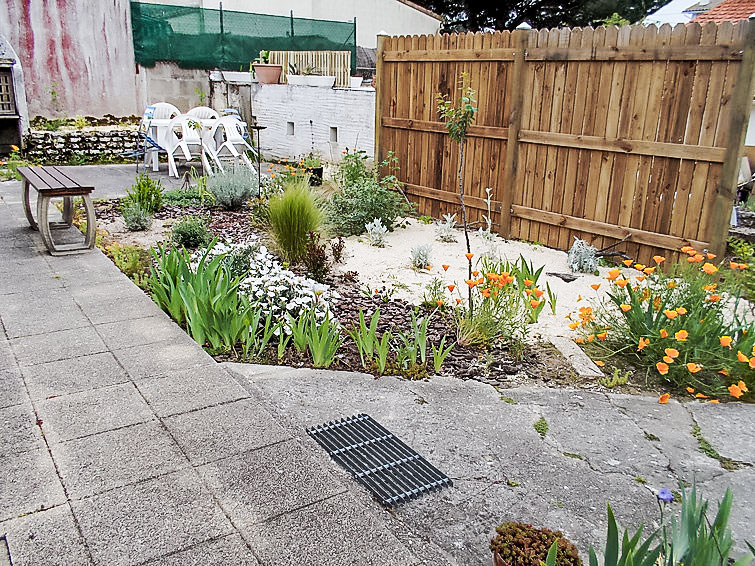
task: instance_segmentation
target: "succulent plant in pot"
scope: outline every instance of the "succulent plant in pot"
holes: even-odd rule
[[[493,553],[493,566],[539,566],[548,559],[549,550],[555,541],[557,547],[555,562],[555,566],[582,566],[577,549],[561,532],[537,528],[529,524],[517,522],[506,522],[496,527],[496,536],[491,539],[490,548]]]

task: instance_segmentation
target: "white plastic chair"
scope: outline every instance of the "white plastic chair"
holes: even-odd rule
[[[181,114],[177,107],[169,103],[163,102],[159,102],[151,105],[154,109],[154,113],[153,118],[158,119],[172,119]]]
[[[151,163],[154,171],[158,171],[159,165],[159,153],[161,149],[165,149],[167,140],[167,128],[155,125],[152,121],[159,120],[169,120],[181,114],[180,111],[172,104],[164,102],[159,102],[147,106],[143,114],[138,131],[142,135],[145,142],[143,147],[145,168]]]
[[[235,116],[229,115],[219,119],[214,125],[210,135],[211,138],[219,141],[215,153],[218,161],[224,156],[228,156],[232,158],[235,164],[241,161],[251,170],[256,172],[256,169],[245,152],[250,151],[255,155],[255,150],[248,144],[244,138],[245,123]]]
[[[213,119],[219,119],[219,114],[214,110],[206,106],[200,106],[190,109],[186,114],[196,118],[204,120]]]
[[[175,177],[179,177],[175,159],[176,152],[180,149],[185,160],[190,162],[192,158],[200,157],[205,173],[211,174],[213,170],[210,165],[210,160],[222,170],[222,166],[213,147],[207,140],[211,139],[210,134],[197,129],[197,124],[201,124],[198,118],[187,115],[179,115],[170,121],[165,147],[168,157],[169,174]]]

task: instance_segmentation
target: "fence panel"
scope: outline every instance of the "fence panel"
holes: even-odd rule
[[[486,187],[491,189],[494,224],[501,234],[567,250],[575,236],[583,238],[600,248],[623,240],[622,249],[646,264],[655,253],[664,255],[686,244],[722,251],[731,203],[736,181],[732,168],[741,152],[752,92],[752,70],[747,68],[755,50],[755,24],[725,24],[604,27],[448,35],[380,38],[378,53],[378,86],[376,117],[376,158],[383,159],[391,149],[397,156],[401,179],[423,215],[458,211],[457,146],[449,141],[435,107],[437,92],[456,97],[459,77],[464,72],[477,94],[479,112],[467,139],[464,179],[471,221],[480,221],[486,210]]]
[[[290,65],[295,65],[301,75],[308,68],[314,69],[316,74],[336,77],[334,87],[350,87],[351,51],[270,51],[269,56],[270,63],[282,65],[281,83],[285,81],[290,69]]]

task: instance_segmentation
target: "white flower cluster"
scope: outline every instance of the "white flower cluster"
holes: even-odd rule
[[[252,241],[246,243],[232,244],[218,242],[208,253],[208,261],[221,254],[242,254],[251,247],[254,251],[249,256],[249,273],[241,282],[239,292],[247,296],[251,303],[259,307],[265,315],[272,313],[274,321],[284,319],[286,312],[296,319],[304,311],[313,309],[316,317],[321,319],[328,315],[332,317],[329,302],[340,297],[327,286],[298,275],[284,268],[277,258],[267,250],[265,246]],[[192,265],[196,267],[203,251],[194,253]]]

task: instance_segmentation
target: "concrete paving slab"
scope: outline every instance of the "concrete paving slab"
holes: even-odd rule
[[[189,466],[186,459],[177,445],[161,425],[155,421],[92,435],[78,439],[52,445],[51,450],[69,497],[75,499],[91,496],[108,490],[170,473]]]
[[[184,470],[137,484],[120,488],[89,498],[73,502],[72,506],[96,563],[109,566],[122,566],[139,564],[220,536],[232,534],[235,530],[192,470]]]
[[[18,366],[9,342],[4,335],[4,333],[0,332],[0,370],[17,370]]]
[[[129,281],[117,282],[108,281],[97,285],[74,288],[70,291],[74,299],[88,319],[95,324],[100,324],[163,314],[158,306],[135,285]],[[128,304],[128,309],[122,306]]]
[[[0,409],[0,437],[2,441],[0,445],[0,458],[8,457],[14,454],[34,450],[44,449],[45,447],[40,428],[36,423],[36,417],[30,403],[26,402],[22,404]]]
[[[47,450],[39,449],[11,455],[0,459],[0,521],[15,518],[27,513],[30,513],[65,503],[66,498],[51,458]]]
[[[195,375],[200,375],[204,372],[217,371],[217,363],[207,354],[197,348],[197,344],[188,336],[183,337],[157,343],[130,347],[112,351],[114,355],[133,379],[141,379],[168,374],[172,372],[191,370],[196,371]]]
[[[127,426],[154,420],[154,415],[132,383],[118,385],[56,397],[38,402],[37,410],[46,437],[49,443],[61,442]]]
[[[755,419],[755,404],[728,403],[724,406],[705,404],[690,404],[688,408],[695,422],[700,428],[703,436],[716,450],[723,457],[755,465],[755,427],[753,423]],[[755,533],[755,522],[753,522],[754,531]]]
[[[139,390],[149,402],[152,408],[158,416],[164,417],[196,410],[220,403],[224,403],[248,397],[248,393],[230,375],[216,365],[171,372],[163,376],[141,379],[136,382]]]
[[[26,401],[28,397],[24,383],[18,370],[4,370],[0,369],[0,392],[3,392],[0,396],[0,408],[4,408],[20,404]]]
[[[171,340],[182,340],[186,339],[186,333],[165,314],[161,313],[155,316],[151,316],[96,325],[97,330],[108,348],[112,350],[156,343]]]
[[[349,566],[354,564],[382,566],[419,564],[416,558],[388,531],[375,519],[373,514],[350,498],[349,494],[342,494],[297,510],[246,530],[248,538],[263,562],[280,566],[299,566],[304,556],[308,566]]]
[[[49,290],[54,291],[63,287],[63,281],[59,275],[56,275],[51,272],[46,273],[19,275],[4,272],[0,274],[0,295],[10,295],[18,292],[19,289],[23,289],[29,292],[43,293]]]
[[[248,532],[255,530],[254,525],[268,519],[297,509],[345,491],[344,485],[331,474],[296,441],[288,441],[245,453],[197,468],[201,477],[213,492],[236,525]]]
[[[277,443],[291,438],[290,433],[277,423],[266,409],[253,400],[245,399],[179,415],[165,419],[166,425],[194,465],[203,464]]]
[[[259,563],[252,552],[239,535],[232,535],[201,543],[189,549],[178,552],[147,563],[143,566],[255,566]]]
[[[91,566],[91,561],[81,536],[75,524],[71,509],[67,503],[47,510],[34,513],[0,524],[0,533],[5,532],[13,566]]]
[[[31,398],[36,400],[94,389],[127,382],[129,378],[110,352],[84,356],[29,366],[24,366],[21,370]]]
[[[21,366],[38,364],[104,352],[108,349],[93,327],[89,326],[84,328],[58,331],[45,334],[27,336],[11,340],[10,344],[18,361]]]
[[[61,289],[51,289],[42,295],[35,292],[24,291],[17,294],[5,295],[0,311],[8,338],[15,338],[27,335],[42,334],[61,330],[81,328],[89,325],[89,321],[79,307],[71,298],[69,293]]]

